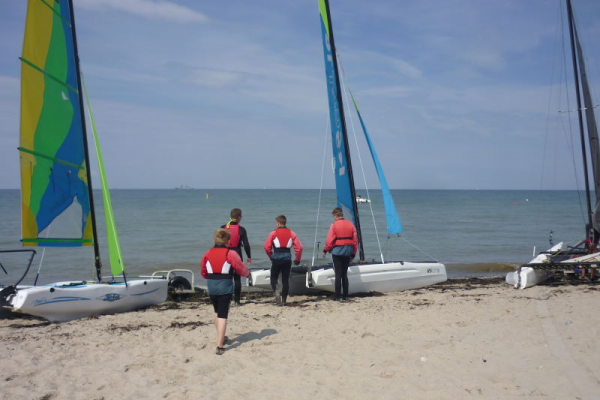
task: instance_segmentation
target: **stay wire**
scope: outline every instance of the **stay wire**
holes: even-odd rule
[[[321,205],[322,192],[324,179],[325,163],[327,150],[328,146],[328,138],[330,131],[330,123],[329,116],[327,116],[327,120],[325,134],[323,158],[322,163],[322,167],[319,191],[317,213],[317,215],[315,227],[315,231],[313,249],[313,253],[312,257],[311,266],[315,266],[315,262],[317,250],[317,238],[318,232],[320,211]]]
[[[428,257],[432,260],[437,261],[437,259],[432,256],[421,249],[417,246],[410,242],[402,235],[400,235],[400,238],[410,245]]]
[[[43,262],[46,250],[46,247],[43,247],[43,249],[40,260],[37,273],[34,281],[33,286],[37,286],[37,282],[40,274],[41,272]],[[48,227],[48,229],[46,233],[46,238],[48,238],[50,234],[51,226],[52,228],[52,222]]]
[[[573,125],[570,112],[564,114],[568,124],[568,128],[565,124],[564,119],[559,117],[559,122],[568,145],[570,152],[574,178],[576,186],[582,220],[585,221],[584,201],[581,195],[581,184],[579,176],[577,172],[577,164],[575,153],[575,145],[573,137]],[[569,96],[567,70],[567,52],[566,48],[570,45],[565,40],[566,33],[561,34],[562,44],[562,66],[564,77],[564,88],[565,100],[567,109],[571,109],[571,101]],[[564,11],[561,7],[561,27],[565,27],[566,23],[564,20],[565,18]],[[559,95],[558,104],[559,109],[562,100]]]

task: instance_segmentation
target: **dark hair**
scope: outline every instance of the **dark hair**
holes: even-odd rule
[[[343,210],[341,208],[337,207],[333,209],[332,214],[334,216],[338,216],[343,217]]]
[[[231,219],[233,219],[234,220],[239,218],[242,217],[242,213],[241,209],[237,208],[235,208],[231,210],[230,215]]]
[[[287,222],[287,218],[283,215],[280,215],[275,218],[278,223],[284,226],[285,226]]]

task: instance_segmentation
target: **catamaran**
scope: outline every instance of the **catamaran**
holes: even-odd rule
[[[366,262],[359,216],[358,204],[350,155],[338,65],[338,58],[336,52],[328,0],[319,0],[320,19],[323,43],[330,118],[331,135],[337,200],[337,205],[344,210],[344,214],[356,227],[359,240],[359,262],[351,265],[348,271],[349,293],[368,292],[372,291],[385,292],[420,288],[447,280],[446,267],[437,261],[398,261],[386,262],[381,252],[381,262]],[[298,294],[308,291],[325,291],[334,292],[334,271],[331,264],[324,266],[316,266],[314,257],[310,267],[293,267],[290,279],[290,294]],[[350,94],[373,160],[380,182],[386,214],[388,235],[399,235],[403,230],[389,187],[372,141],[353,95]],[[269,270],[253,270],[251,278],[251,285],[266,289],[270,288],[269,279]],[[304,278],[305,289],[301,284]]]
[[[536,285],[545,281],[552,277],[557,273],[571,272],[575,269],[586,268],[597,268],[600,257],[600,253],[595,251],[590,244],[597,245],[600,232],[600,145],[598,141],[598,132],[593,102],[589,85],[583,51],[576,25],[571,0],[566,0],[567,15],[576,98],[580,141],[581,146],[587,208],[584,238],[572,246],[565,246],[564,241],[554,245],[546,251],[541,253],[528,263],[521,265],[517,271],[508,273],[505,281],[517,288],[522,289]],[[587,157],[588,151],[591,157],[592,174],[595,192],[595,204],[592,206]],[[585,125],[583,115],[585,111]]]
[[[132,280],[126,278],[99,141],[88,100],[87,105],[93,131],[104,205],[110,264],[112,276],[107,282],[101,275],[101,262],[93,195],[86,127],[84,113],[82,76],[80,70],[72,0],[29,0],[21,62],[21,129],[19,150],[21,170],[22,244],[26,246],[63,247],[93,246],[97,281],[61,282],[38,286],[9,285],[0,291],[0,303],[14,311],[45,318],[51,321],[65,321],[95,315],[128,311],[164,302],[167,296],[168,282],[162,275]]]

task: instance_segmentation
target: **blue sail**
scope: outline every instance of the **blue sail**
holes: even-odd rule
[[[397,234],[403,231],[402,225],[397,212],[395,206],[386,178],[379,160],[374,146],[365,125],[357,104],[350,89],[350,93],[356,111],[369,147],[370,151],[378,176],[380,182],[386,215],[387,228],[388,234]]]
[[[343,123],[341,118],[340,107],[337,97],[339,89],[334,64],[336,58],[333,54],[329,38],[327,15],[321,6],[321,23],[328,94],[330,113],[330,118],[332,141],[332,146],[334,162],[334,171],[338,206],[342,208],[347,219],[350,217],[352,222],[357,226],[356,215],[356,202],[352,194],[348,164],[345,152],[346,144],[343,129]]]

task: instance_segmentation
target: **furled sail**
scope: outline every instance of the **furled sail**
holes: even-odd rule
[[[357,225],[355,197],[353,193],[351,177],[351,170],[347,156],[347,149],[348,147],[345,129],[345,122],[343,118],[343,111],[338,97],[339,91],[339,79],[337,73],[335,50],[332,44],[330,28],[330,23],[327,11],[327,7],[324,0],[319,0],[319,8],[320,12],[325,65],[329,104],[333,154],[334,162],[334,171],[338,204],[344,210],[346,217],[351,217],[352,222]]]
[[[381,165],[374,146],[365,125],[357,104],[352,92],[347,85],[357,114],[374,163],[380,183],[386,216],[387,230],[389,234],[396,234],[401,233],[403,229],[399,216],[395,207],[394,201]]]
[[[593,210],[593,216],[592,223],[595,230],[600,232],[600,147],[596,119],[594,110],[594,106],[590,92],[583,53],[578,34],[574,24],[573,26],[574,35],[575,39],[578,63],[580,74],[587,128],[592,164],[592,168],[594,180],[595,194],[595,204]]]
[[[20,160],[21,169],[22,215],[22,241],[25,246],[74,246],[91,245],[93,242],[82,130],[82,118],[79,106],[79,95],[77,88],[77,76],[69,6],[68,1],[42,0],[29,0],[22,57]],[[65,219],[73,223],[73,229],[69,229],[66,236],[62,230],[53,230],[61,235],[54,238],[50,226],[53,222]]]

